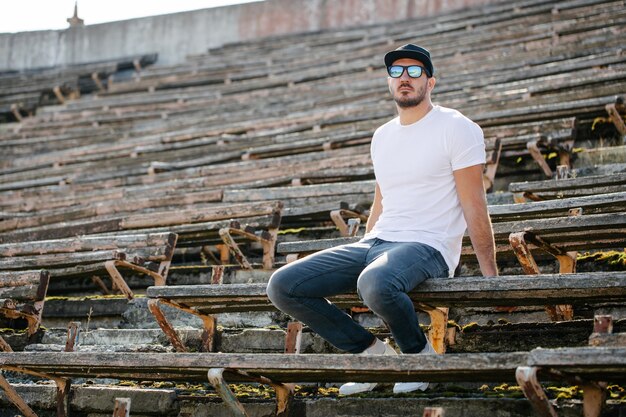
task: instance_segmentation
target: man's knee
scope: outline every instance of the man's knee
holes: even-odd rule
[[[289,284],[294,281],[291,279],[288,266],[285,266],[275,271],[270,278],[267,285],[266,290],[267,295],[270,301],[275,305],[279,304],[282,299],[288,297],[289,291]]]
[[[397,291],[385,277],[373,271],[366,271],[358,278],[357,285],[358,294],[365,304],[367,306],[375,310],[377,306],[383,305],[394,297],[394,295]]]

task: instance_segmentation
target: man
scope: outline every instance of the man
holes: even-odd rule
[[[495,259],[495,245],[483,187],[482,175],[485,158],[484,138],[480,127],[457,111],[432,104],[431,93],[435,86],[434,70],[429,51],[419,46],[408,44],[386,54],[384,59],[388,74],[388,86],[397,107],[398,116],[377,129],[372,139],[371,152],[376,179],[375,195],[363,239],[358,242],[322,251],[282,267],[273,274],[267,288],[268,297],[278,308],[302,322],[339,349],[364,355],[379,354],[395,355],[396,351],[352,320],[350,316],[327,301],[325,297],[357,290],[365,305],[385,321],[403,354],[435,354],[434,350],[420,328],[413,305],[407,293],[429,277],[434,279],[452,276],[459,261],[463,234],[467,227],[483,276],[498,275]],[[372,390],[376,383],[347,383],[340,388],[340,393],[346,395]],[[395,383],[394,393],[425,390],[428,383]]]

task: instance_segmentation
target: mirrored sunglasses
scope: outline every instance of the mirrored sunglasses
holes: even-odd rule
[[[405,68],[410,78],[419,78],[425,70],[423,67],[416,65],[407,66],[395,65],[387,67],[387,71],[390,77],[395,78],[400,78],[404,72]]]

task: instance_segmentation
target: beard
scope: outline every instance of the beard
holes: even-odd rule
[[[401,108],[409,108],[418,106],[424,99],[426,95],[426,85],[419,87],[415,96],[411,96],[408,94],[393,94],[393,98],[396,104]]]

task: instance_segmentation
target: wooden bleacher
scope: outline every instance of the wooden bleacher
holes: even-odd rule
[[[5,281],[20,280],[26,270],[45,267],[47,276],[53,279],[64,279],[88,275],[108,294],[109,290],[99,276],[103,273],[109,277],[112,283],[111,290],[118,290],[128,298],[133,298],[133,293],[117,268],[123,268],[144,274],[154,279],[155,285],[165,285],[167,276],[176,244],[177,235],[173,233],[162,233],[158,234],[144,234],[118,235],[107,237],[87,237],[32,241],[21,243],[0,244],[0,268]]]
[[[374,189],[368,143],[375,128],[395,115],[385,84],[381,56],[397,45],[418,40],[434,53],[438,82],[433,101],[460,110],[482,126],[492,154],[486,176],[493,195],[508,190],[509,182],[530,181],[516,192],[554,200],[490,207],[501,259],[516,259],[508,238],[513,231],[551,243],[560,257],[567,251],[624,247],[624,192],[618,174],[536,182],[555,175],[557,164],[578,168],[577,147],[597,145],[589,130],[596,117],[611,117],[618,131],[624,112],[614,97],[625,93],[623,1],[597,0],[525,0],[498,3],[395,24],[284,36],[225,46],[194,56],[176,67],[140,65],[127,79],[120,71],[106,80],[99,74],[104,90],[85,84],[80,98],[50,107],[39,105],[32,117],[26,109],[18,110],[22,121],[0,125],[0,247],[39,245],[43,239],[63,240],[116,239],[129,234],[174,233],[179,235],[171,267],[226,265],[234,262],[245,268],[274,268],[274,243],[283,251],[306,238],[326,238],[338,235],[331,211],[359,217],[364,223]],[[512,381],[517,366],[543,366],[554,360],[535,351],[511,354],[489,353],[422,358],[349,358],[345,355],[147,354],[143,355],[22,353],[0,356],[0,369],[44,372],[60,381],[61,394],[69,387],[62,378],[72,376],[205,381],[208,370],[215,367],[214,380],[229,404],[235,404],[219,378],[223,367],[229,381],[247,380],[240,371],[282,382],[393,381],[397,380]],[[431,283],[416,292],[415,300],[438,306],[514,306],[554,304],[594,305],[624,298],[622,272],[585,272],[566,275],[508,276],[495,280],[467,277]],[[149,297],[211,316],[221,311],[272,311],[263,292],[264,284],[219,285],[151,287]],[[602,361],[604,349],[555,351],[563,367]],[[623,371],[623,363],[608,360],[603,366],[611,376]],[[461,262],[472,263],[473,252],[466,240]],[[347,307],[359,304],[355,293],[338,301]],[[541,271],[546,260],[530,245]],[[37,255],[45,269],[54,265],[45,255]],[[308,240],[308,251],[329,243]],[[582,208],[582,216],[569,217],[569,209]],[[462,299],[454,289],[466,291],[474,298]],[[207,317],[205,327],[215,329],[216,322]],[[443,348],[441,330],[435,337]],[[609,351],[623,356],[622,347]],[[445,317],[431,309],[437,321]],[[14,261],[3,258],[6,268]],[[0,380],[3,389],[13,388]]]

